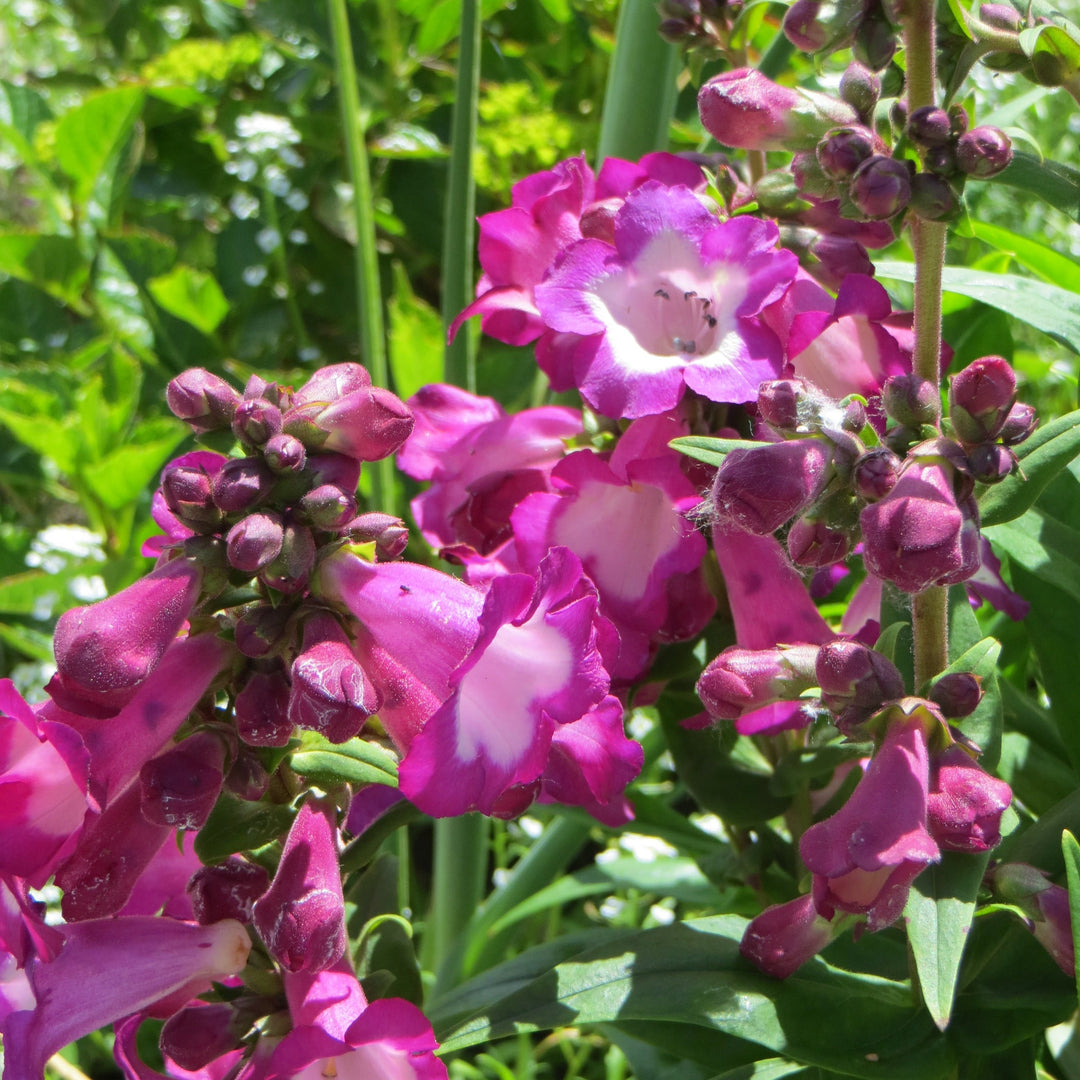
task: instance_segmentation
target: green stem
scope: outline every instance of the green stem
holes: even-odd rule
[[[442,266],[442,316],[446,327],[472,301],[474,253],[475,185],[472,164],[476,140],[476,122],[480,72],[481,17],[479,0],[463,0],[462,5],[458,64],[454,99]],[[476,358],[475,337],[466,325],[446,349],[445,378],[450,383],[476,393]]]
[[[487,879],[489,820],[478,813],[459,817],[439,819],[434,822],[434,864],[430,911],[424,945],[425,966],[440,973],[449,955],[456,950],[464,929],[474,917],[482,899]]]
[[[942,277],[947,226],[912,216],[912,229],[915,260],[914,321],[915,336],[913,371],[938,386],[941,377],[940,364]],[[908,0],[903,26],[906,66],[907,103],[909,114],[918,108],[935,104],[935,0]],[[912,616],[915,685],[916,689],[947,666],[947,589],[938,587],[926,590],[914,597]]]
[[[346,0],[328,0],[338,90],[347,159],[353,193],[353,210],[357,239],[355,257],[360,360],[367,366],[375,386],[390,387],[384,328],[380,279],[373,213],[373,195],[365,141],[365,119],[361,110],[349,26]],[[373,464],[371,473],[373,502],[378,509],[396,515],[393,462],[390,457]]]
[[[609,156],[636,159],[652,151],[667,149],[669,138],[668,131],[677,95],[676,79],[680,62],[679,48],[664,41],[658,33],[659,19],[654,0],[624,0],[620,8],[616,31],[616,43],[607,81],[598,150],[598,162]]]

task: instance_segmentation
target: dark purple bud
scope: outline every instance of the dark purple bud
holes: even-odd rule
[[[857,461],[853,470],[853,484],[858,495],[872,502],[882,498],[890,492],[897,481],[901,465],[901,459],[886,447],[879,447],[870,451]]]
[[[871,15],[862,19],[857,29],[853,52],[854,57],[874,71],[882,71],[888,66],[897,49],[898,43],[898,34],[886,19]]]
[[[832,129],[817,146],[816,151],[818,161],[825,173],[835,179],[845,179],[853,175],[861,164],[873,155],[875,142],[873,134],[869,129],[859,126]]]
[[[274,476],[261,458],[249,457],[229,460],[215,476],[213,483],[213,496],[215,504],[226,514],[241,513],[253,508],[268,496],[273,486]]]
[[[997,483],[1009,476],[1016,465],[1016,457],[1009,448],[993,443],[983,443],[971,449],[967,457],[967,471],[974,480],[987,484]]]
[[[898,135],[906,130],[908,111],[906,102],[899,98],[895,100],[890,108],[889,115],[891,126]]]
[[[951,122],[949,114],[939,107],[928,105],[916,109],[910,113],[907,123],[907,133],[912,142],[923,148],[947,145],[951,137]]]
[[[844,414],[840,425],[844,431],[857,434],[863,430],[867,423],[867,414],[866,407],[863,402],[852,398],[844,407]]]
[[[886,413],[904,427],[917,429],[924,425],[937,426],[941,417],[941,405],[940,392],[935,384],[914,374],[893,376],[885,381],[882,394],[882,403]]]
[[[930,148],[925,152],[923,161],[926,172],[946,178],[957,176],[958,171],[955,148],[951,145]]]
[[[268,440],[263,450],[264,458],[271,470],[277,473],[299,473],[304,469],[307,458],[307,452],[302,442],[292,435],[276,434]]]
[[[833,929],[829,920],[819,915],[815,907],[812,895],[805,895],[787,903],[770,907],[754,918],[746,927],[739,952],[767,975],[780,979],[787,978],[829,944],[833,936]]]
[[[260,446],[273,436],[280,433],[282,425],[282,416],[280,408],[263,398],[244,399],[237,408],[231,423],[233,432],[241,442],[254,446]]]
[[[841,78],[839,87],[841,98],[855,109],[864,123],[870,122],[881,93],[881,80],[875,73],[857,62],[853,62],[846,69]]]
[[[969,129],[969,118],[966,109],[961,105],[956,104],[949,107],[948,113],[950,120],[950,133],[954,139],[958,139]]]
[[[829,27],[820,20],[822,5],[822,0],[795,0],[785,14],[782,24],[783,33],[794,46],[804,52],[814,53],[825,47],[829,42],[832,35]]]
[[[171,413],[187,423],[197,433],[208,432],[228,427],[235,411],[240,402],[240,395],[224,380],[202,368],[192,368],[182,373],[170,381],[166,390],[167,403]]]
[[[807,438],[767,445],[751,450],[735,450],[727,455],[717,474],[709,500],[719,521],[726,522],[757,535],[765,535],[773,532],[814,501],[822,491],[829,477],[833,448],[828,442],[817,438]]]
[[[931,760],[930,783],[927,804],[927,828],[942,849],[977,853],[991,850],[1000,842],[1000,820],[1012,797],[1010,785],[987,774],[960,745],[955,744]]]
[[[362,467],[360,461],[342,454],[328,453],[309,455],[305,478],[310,480],[309,487],[313,488],[325,484],[332,484],[344,491],[356,492]]]
[[[288,594],[300,593],[306,586],[309,574],[314,565],[317,549],[314,537],[309,528],[289,519],[284,525],[281,548],[276,558],[261,569],[260,578],[269,587]]]
[[[184,829],[199,829],[206,821],[221,791],[225,754],[225,748],[221,737],[211,731],[200,731],[145,763],[140,772],[142,814],[150,823]]]
[[[202,867],[194,873],[187,886],[187,891],[196,920],[203,926],[228,918],[247,924],[251,922],[253,904],[269,887],[269,875],[263,867],[232,855],[221,865]]]
[[[389,561],[403,554],[408,542],[408,530],[403,521],[393,516],[379,512],[369,512],[353,519],[344,530],[351,539],[359,543],[375,542],[377,561]]]
[[[661,37],[666,41],[672,44],[682,44],[693,39],[695,32],[694,24],[685,20],[675,19],[663,19],[657,29]]]
[[[875,269],[864,246],[852,237],[842,237],[829,234],[817,235],[810,246],[810,253],[819,261],[819,265],[809,267],[810,272],[820,281],[828,287],[838,289],[844,278],[852,274],[860,274],[873,277]]]
[[[282,637],[292,613],[287,606],[259,605],[246,611],[237,621],[234,632],[236,646],[244,656],[254,659],[265,657],[277,650],[282,643]]]
[[[958,439],[965,444],[977,444],[996,438],[1003,426],[1016,400],[1016,376],[1008,361],[999,356],[987,356],[975,360],[951,379],[949,389],[950,419]]]
[[[979,678],[971,673],[963,672],[945,674],[935,681],[929,692],[929,699],[939,706],[943,716],[948,719],[958,719],[970,715],[978,707],[983,695]]]
[[[241,745],[230,770],[225,779],[225,786],[228,791],[244,801],[258,802],[266,795],[272,779],[264,764],[253,750]]]
[[[999,439],[1006,446],[1015,446],[1026,440],[1038,426],[1038,418],[1037,413],[1033,406],[1023,403],[1017,402],[1011,408],[999,433]]]
[[[805,420],[809,398],[806,385],[801,379],[779,379],[763,382],[759,388],[757,403],[760,418],[778,431],[795,432]]]
[[[945,177],[929,172],[915,174],[911,183],[911,199],[909,205],[912,211],[922,218],[929,221],[945,221],[956,217],[960,210],[960,203],[956,193]]]
[[[880,709],[885,703],[903,697],[906,691],[900,671],[884,655],[856,642],[837,640],[821,646],[817,659],[815,674],[824,704],[849,724],[861,721]]]
[[[814,668],[818,646],[800,645],[758,650],[729,647],[710,662],[698,680],[696,691],[710,716],[716,719],[736,719],[745,712],[779,701],[797,699],[803,691],[815,685]]]
[[[355,497],[332,484],[325,484],[311,490],[301,497],[298,508],[298,518],[314,528],[332,531],[336,531],[357,515],[357,506]]]
[[[212,501],[212,479],[205,469],[194,466],[174,466],[166,469],[162,477],[160,490],[166,505],[181,523],[196,532],[212,531],[222,522],[222,514]]]
[[[202,1069],[212,1061],[242,1046],[242,1038],[250,1024],[248,1019],[241,1020],[230,1003],[198,1003],[184,1007],[166,1020],[159,1038],[161,1052],[183,1069],[194,1072]]]
[[[284,530],[281,516],[272,510],[248,515],[230,530],[226,537],[228,561],[235,569],[251,574],[256,573],[274,561],[281,552],[284,536]]]
[[[294,726],[288,715],[288,706],[290,694],[290,683],[283,668],[278,667],[267,671],[256,671],[251,674],[236,698],[234,708],[237,733],[240,739],[249,746],[283,747],[289,742]]]
[[[956,147],[956,158],[958,167],[964,174],[979,179],[984,179],[997,175],[1009,165],[1012,159],[1012,148],[1010,139],[999,129],[987,126],[979,126],[968,131],[960,137]]]
[[[292,688],[287,715],[295,725],[318,732],[334,743],[342,743],[358,734],[370,716],[379,708],[380,696],[356,658],[348,639],[337,620],[329,614],[317,614],[307,620],[304,628],[303,647],[291,668]]]
[[[1023,19],[1017,10],[1010,5],[998,3],[982,3],[979,8],[979,19],[989,26],[1007,31],[1018,32],[1023,28]]]
[[[895,159],[878,155],[870,158],[861,165],[853,177],[849,189],[850,198],[861,213],[870,220],[885,220],[894,216],[905,208],[910,198],[910,173],[907,165]]]
[[[818,568],[831,566],[845,558],[851,550],[852,540],[848,531],[832,527],[824,521],[806,515],[797,519],[792,525],[787,538],[787,549],[792,562],[799,566]]]

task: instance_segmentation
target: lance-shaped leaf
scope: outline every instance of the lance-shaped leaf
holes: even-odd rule
[[[300,749],[291,756],[290,763],[293,770],[316,783],[374,783],[397,786],[397,763],[393,754],[377,744],[357,736],[341,744],[333,744],[318,732],[303,732]]]
[[[1080,953],[1080,846],[1071,831],[1065,830],[1062,835],[1062,851],[1066,867],[1074,957]],[[1078,1000],[1080,1000],[1080,973],[1077,977]]]

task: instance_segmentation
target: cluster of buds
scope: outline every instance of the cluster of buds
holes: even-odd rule
[[[658,6],[661,17],[659,32],[664,39],[680,46],[688,52],[699,52],[704,58],[724,52],[733,28],[743,8],[743,0],[661,0]]]
[[[782,24],[783,32],[796,48],[808,53],[826,55],[851,46],[857,59],[873,70],[880,71],[887,67],[897,49],[898,35],[890,10],[895,5],[876,0],[797,0],[788,9]]]

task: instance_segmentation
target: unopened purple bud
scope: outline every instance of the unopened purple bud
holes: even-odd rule
[[[231,1004],[222,1003],[200,1004],[187,1006],[166,1019],[159,1038],[159,1046],[163,1054],[181,1068],[193,1072],[201,1070],[212,1061],[242,1046],[242,1038],[250,1021],[240,1019]]]
[[[263,398],[244,399],[237,408],[231,424],[234,433],[240,441],[253,446],[260,446],[273,436],[280,433],[282,425],[282,416],[280,408]]]
[[[710,716],[716,719],[735,719],[747,711],[781,700],[796,700],[804,690],[815,685],[814,666],[818,647],[810,645],[780,646],[771,649],[751,650],[734,646],[724,650],[706,667],[698,681],[696,691]]]
[[[816,151],[818,161],[825,173],[835,179],[845,179],[853,175],[861,164],[873,155],[875,142],[873,134],[869,129],[859,126],[832,129],[818,145]]]
[[[193,466],[174,466],[166,469],[161,480],[161,493],[166,505],[181,523],[196,532],[213,531],[221,522],[223,516],[212,500],[212,479],[205,469]]]
[[[260,578],[269,587],[288,594],[300,593],[306,586],[310,572],[314,565],[317,548],[311,529],[292,520],[287,520],[284,525],[280,552],[272,561],[261,569]]]
[[[166,401],[171,412],[198,433],[213,431],[229,426],[233,415],[241,399],[237,391],[221,378],[202,368],[192,368],[182,373],[170,381],[166,389]]]
[[[853,470],[853,484],[858,495],[873,502],[887,495],[895,485],[899,474],[901,463],[900,458],[886,447],[879,447],[870,451],[857,461]]]
[[[355,392],[369,388],[371,384],[370,375],[361,364],[347,362],[319,368],[312,376],[293,396],[293,406],[303,405],[313,402],[329,403]]]
[[[940,392],[935,384],[914,374],[890,377],[883,386],[882,403],[886,413],[904,427],[917,429],[925,425],[936,426],[941,419],[941,407]]]
[[[234,632],[236,646],[244,656],[254,659],[259,659],[267,656],[278,649],[291,614],[287,606],[273,606],[263,604],[246,611],[237,621]]]
[[[819,234],[811,243],[809,251],[819,262],[818,266],[809,268],[810,272],[820,281],[828,287],[837,289],[846,277],[852,274],[861,274],[867,276],[873,276],[875,269],[864,246],[852,237],[842,237],[829,234]]]
[[[905,689],[903,679],[898,669],[883,655],[857,642],[837,640],[823,645],[818,654],[815,673],[824,704],[837,715],[846,719],[849,724],[860,721],[878,710],[886,703],[904,697]]]
[[[1000,823],[1002,814],[1011,801],[1012,793],[1008,784],[987,774],[960,745],[954,744],[931,761],[930,783],[927,804],[927,828],[942,850],[973,852],[977,853],[993,849],[1000,841]]]
[[[1016,457],[1009,448],[994,443],[985,443],[972,448],[967,455],[967,471],[974,480],[986,484],[994,484],[1003,480],[1011,474],[1016,464]]]
[[[949,182],[943,177],[930,172],[917,173],[911,180],[910,209],[926,221],[943,221],[951,219],[959,213],[960,207],[959,199]]]
[[[1027,926],[1063,971],[1071,978],[1075,975],[1075,958],[1068,890],[1053,883],[1043,871],[1024,863],[1001,863],[991,869],[985,879],[996,898],[1021,908],[1027,916]]]
[[[391,515],[378,512],[370,512],[354,518],[349,524],[346,531],[351,540],[361,543],[375,542],[376,546],[376,553],[378,561],[390,561],[403,553],[408,543],[408,530],[403,521]]]
[[[873,116],[875,108],[881,94],[881,79],[872,71],[857,62],[853,62],[845,70],[841,78],[839,88],[842,99],[855,108],[862,120],[867,123]]]
[[[943,109],[929,104],[916,109],[910,113],[907,123],[907,133],[912,142],[923,148],[945,145],[951,140],[951,122],[949,114]]]
[[[795,0],[785,14],[782,25],[783,33],[794,46],[804,52],[814,53],[825,47],[832,36],[828,27],[819,20],[822,6],[821,0]]]
[[[241,745],[230,770],[225,779],[225,789],[242,800],[250,802],[258,802],[265,796],[269,789],[272,777],[254,749]]]
[[[307,458],[306,449],[301,441],[293,436],[284,434],[276,434],[268,440],[263,450],[264,458],[271,470],[277,473],[299,473],[305,466]]]
[[[958,176],[958,171],[955,148],[951,145],[929,148],[924,154],[923,163],[927,172],[946,178]]]
[[[249,746],[283,747],[289,742],[294,726],[288,715],[290,684],[284,668],[275,667],[270,670],[253,672],[236,697],[234,710],[237,733],[240,739]]]
[[[956,672],[941,676],[932,686],[929,693],[929,699],[939,706],[943,716],[949,719],[958,719],[970,715],[978,707],[983,695],[979,678],[971,673],[963,672]]]
[[[877,155],[865,161],[852,178],[849,193],[851,200],[862,214],[870,220],[885,220],[894,216],[905,208],[910,198],[910,173],[907,165],[895,159]]]
[[[718,519],[728,522],[757,535],[765,535],[773,532],[814,501],[823,489],[828,479],[833,452],[832,446],[820,438],[807,438],[765,445],[754,450],[735,450],[727,455],[716,476],[710,498]]]
[[[800,379],[779,379],[763,382],[759,388],[757,404],[760,417],[777,431],[795,432],[804,418],[808,396],[806,384]]]
[[[1010,447],[1020,444],[1028,438],[1038,426],[1038,418],[1037,413],[1033,406],[1018,401],[1012,406],[1000,431],[998,437],[1003,444]]]
[[[142,798],[141,805],[143,815],[150,823],[184,829],[199,829],[206,822],[222,788],[225,749],[221,737],[210,731],[200,731],[144,764],[140,772]]]
[[[871,14],[862,19],[857,29],[853,52],[856,59],[862,62],[875,71],[882,71],[888,66],[898,47],[898,35],[887,19],[878,17]]]
[[[281,553],[284,536],[283,522],[280,515],[271,510],[247,515],[229,531],[226,538],[228,559],[233,568],[252,575],[267,566]]]
[[[203,867],[196,871],[186,886],[196,920],[203,926],[225,919],[234,919],[244,924],[251,923],[253,904],[269,887],[269,875],[263,867],[232,855],[221,865]]]
[[[1023,28],[1023,20],[1019,12],[1011,5],[999,3],[982,3],[979,8],[979,19],[989,26],[1007,31],[1018,32]]]
[[[308,492],[301,498],[298,509],[300,519],[315,528],[332,531],[336,530],[355,517],[357,509],[356,497],[331,484],[324,484]]]
[[[845,405],[843,418],[840,424],[843,430],[850,433],[857,434],[865,428],[868,421],[866,407],[862,401],[853,398]]]
[[[987,356],[975,360],[952,378],[949,389],[950,419],[957,437],[965,444],[977,444],[996,438],[1003,426],[1016,400],[1016,376],[1008,361],[999,356]]]
[[[834,565],[844,559],[850,552],[852,545],[851,537],[848,531],[832,527],[824,521],[807,516],[797,518],[792,525],[787,538],[787,549],[792,562],[799,566],[820,568]]]
[[[344,454],[359,461],[376,461],[393,454],[408,438],[413,426],[412,413],[402,401],[390,392],[378,387],[369,387],[328,402],[314,401],[295,406],[284,418],[285,432],[296,436],[312,448]]]
[[[215,476],[213,484],[213,497],[215,503],[224,514],[242,513],[255,507],[269,495],[274,483],[274,476],[261,458],[247,457],[227,461]]]
[[[893,129],[898,135],[906,130],[908,111],[906,102],[902,99],[898,98],[893,103],[889,111],[889,115],[890,123]]]
[[[1011,163],[1012,155],[1011,140],[999,129],[988,126],[979,126],[968,131],[960,137],[956,147],[956,158],[959,169],[964,173],[977,179],[985,179],[996,175],[1002,171]]]
[[[741,954],[767,975],[782,979],[788,977],[830,943],[833,933],[829,920],[819,915],[815,907],[812,895],[805,895],[787,903],[770,907],[754,918],[746,927],[739,950]]]

